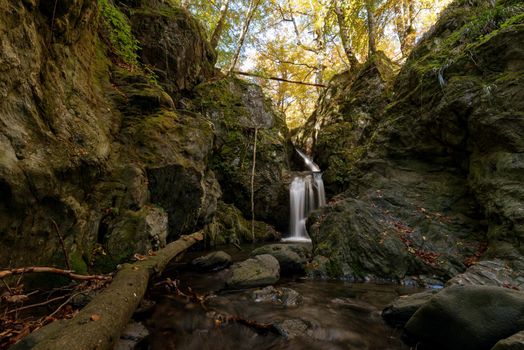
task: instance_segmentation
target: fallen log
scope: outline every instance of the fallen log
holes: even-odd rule
[[[171,260],[197,242],[203,240],[203,232],[199,231],[190,235],[184,236],[160,250],[154,256],[150,256],[145,259],[132,264],[125,264],[117,273],[110,285],[99,295],[79,312],[73,319],[62,322],[58,325],[51,324],[40,329],[15,345],[12,350],[22,349],[49,350],[63,349],[74,350],[98,350],[111,349],[113,345],[119,338],[121,333],[130,320],[146,291],[150,277],[160,274]]]

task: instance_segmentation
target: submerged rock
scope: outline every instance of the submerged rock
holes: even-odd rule
[[[278,244],[271,244],[260,247],[252,251],[253,255],[267,254],[271,255],[277,259],[280,265],[281,272],[282,274],[303,273],[305,265],[310,257],[311,255],[311,245],[307,244],[287,244],[282,243]]]
[[[280,274],[280,267],[277,259],[270,255],[266,254],[254,256],[255,257],[233,265],[231,268],[231,275],[226,279],[226,287],[233,289],[249,288],[267,285],[275,283],[279,280]]]
[[[418,342],[431,348],[443,348],[453,350],[488,350],[500,340],[510,336],[524,328],[524,292],[516,291],[499,287],[477,286],[453,286],[445,289],[433,297],[418,310],[411,318],[406,325],[406,333],[413,342]]]
[[[273,326],[278,330],[279,334],[287,339],[292,339],[296,337],[303,336],[311,336],[312,332],[312,327],[311,323],[301,319],[290,319],[274,323]]]
[[[429,301],[438,291],[436,289],[424,292],[402,296],[393,301],[392,303],[385,307],[381,314],[384,320],[389,324],[396,327],[403,327],[418,309]]]
[[[215,271],[223,269],[229,266],[232,262],[231,256],[223,251],[216,251],[218,252],[213,252],[204,256],[194,259],[191,264],[198,269],[202,271]]]
[[[293,289],[284,287],[280,288],[276,288],[272,286],[269,286],[262,289],[256,290],[252,292],[251,296],[255,302],[271,303],[288,307],[293,307],[297,306],[301,303],[302,299],[301,295]]]
[[[138,322],[130,322],[124,330],[121,335],[119,339],[114,346],[113,350],[132,350],[139,349],[143,346],[150,334],[148,330],[142,323]]]

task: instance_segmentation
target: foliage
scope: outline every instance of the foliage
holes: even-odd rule
[[[366,7],[370,5],[375,25],[374,33],[377,49],[384,52],[392,61],[403,62],[412,49],[415,42],[434,22],[438,14],[451,0],[356,0],[352,1],[334,0],[262,0],[257,9],[241,53],[240,70],[255,72],[261,76],[321,84],[327,84],[334,75],[351,68],[355,63],[347,56],[350,51],[361,64],[368,59],[369,32]],[[322,89],[284,82],[278,82],[260,78],[251,78],[261,85],[280,111],[285,114],[289,127],[295,128],[301,125],[316,107],[315,103]],[[236,39],[239,35],[252,0],[230,0],[223,33],[218,44],[218,67],[228,67],[236,47]],[[209,35],[213,32],[219,21],[222,2],[227,0],[178,0],[180,5],[185,5],[204,25]]]
[[[136,65],[138,56],[139,44],[135,37],[133,36],[130,24],[128,18],[115,6],[108,0],[98,0],[99,9],[105,24],[109,30],[108,37],[114,51],[125,63],[132,65]]]

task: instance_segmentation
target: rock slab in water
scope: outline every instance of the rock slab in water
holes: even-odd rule
[[[479,350],[490,349],[500,340],[508,337],[524,328],[524,292],[517,291],[499,287],[485,286],[453,286],[443,290],[420,308],[411,318],[406,325],[406,333],[410,339],[430,347],[452,350]]]
[[[502,340],[496,343],[496,345],[491,349],[494,350],[524,350],[524,331],[520,331],[522,332],[517,333],[510,337]]]
[[[270,303],[281,305],[288,307],[292,307],[297,306],[301,303],[302,299],[301,295],[293,289],[289,288],[276,288],[272,286],[269,286],[262,289],[256,290],[252,293],[252,297],[255,302]]]
[[[267,253],[262,255],[258,255],[253,258],[243,261],[234,265],[231,269],[232,274],[226,279],[226,286],[229,288],[248,288],[268,285],[277,282],[280,276],[280,266],[277,259]]]
[[[275,323],[274,326],[277,330],[279,334],[287,339],[292,339],[298,336],[306,336],[310,335],[312,327],[310,323],[301,319],[290,319]]]
[[[420,307],[429,301],[438,291],[436,290],[430,290],[424,292],[402,296],[395,300],[382,311],[382,317],[387,323],[395,327],[403,327]]]
[[[225,268],[229,266],[232,262],[231,256],[223,251],[216,251],[195,259],[192,261],[192,265],[198,269],[202,271],[217,271]]]
[[[489,285],[502,287],[521,290],[524,290],[524,276],[520,273],[514,270],[505,262],[496,258],[495,260],[490,260],[482,261],[477,264],[470,267],[463,273],[456,276],[446,282],[446,286],[457,285]]]
[[[279,262],[282,274],[302,273],[310,255],[311,257],[311,245],[307,244],[285,244],[282,243],[278,244],[272,244],[263,246],[256,249],[252,252],[253,255],[268,254],[276,258]]]

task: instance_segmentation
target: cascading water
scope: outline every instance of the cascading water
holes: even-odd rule
[[[324,185],[322,179],[322,174],[319,167],[312,160],[299,150],[297,152],[303,159],[305,164],[311,172],[311,173],[294,177],[290,187],[290,236],[283,239],[283,241],[304,242],[311,242],[306,229],[306,220],[309,214],[314,210],[326,204]]]

